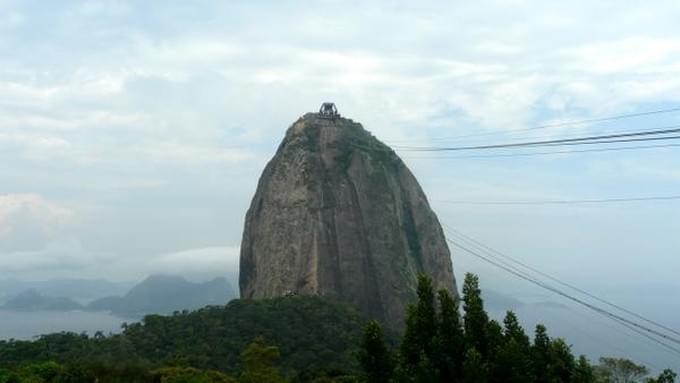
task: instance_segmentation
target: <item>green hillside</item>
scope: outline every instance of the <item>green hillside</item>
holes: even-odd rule
[[[280,366],[288,375],[300,370],[329,369],[355,370],[357,366],[355,354],[366,320],[356,311],[340,303],[317,297],[305,297],[296,296],[264,300],[234,300],[225,306],[209,306],[193,312],[179,312],[170,316],[150,315],[145,317],[142,322],[125,325],[122,334],[109,336],[98,334],[92,337],[83,334],[63,333],[45,335],[34,341],[0,341],[0,367],[11,367],[30,362],[41,362],[51,360],[61,363],[83,363],[137,364],[150,368],[181,364],[203,369],[214,369],[231,373],[241,369],[239,354],[255,337],[262,336],[267,343],[277,345],[282,356]]]
[[[327,298],[295,296],[264,300],[235,300],[224,306],[209,306],[193,312],[178,312],[170,316],[148,315],[142,322],[126,325],[119,335],[58,333],[43,336],[33,341],[0,341],[0,383],[225,383],[342,383],[357,382],[380,383],[618,383],[674,383],[676,376],[672,370],[665,370],[654,379],[646,367],[622,358],[599,358],[599,365],[593,365],[584,356],[576,357],[565,339],[550,337],[546,327],[537,325],[532,336],[522,327],[516,315],[509,310],[502,322],[489,319],[476,275],[466,274],[461,299],[456,301],[446,290],[435,291],[431,280],[422,274],[418,278],[417,301],[407,308],[404,333],[399,337],[385,331],[377,321],[368,321],[352,308]]]

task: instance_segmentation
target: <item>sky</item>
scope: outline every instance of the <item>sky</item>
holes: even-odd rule
[[[514,135],[507,131],[553,123],[679,107],[680,99],[680,4],[676,1],[475,1],[314,1],[0,1],[0,278],[42,279],[71,277],[135,280],[152,273],[177,273],[196,277],[236,273],[244,216],[260,174],[291,122],[328,100],[336,103],[341,114],[358,121],[385,143],[396,145],[483,144],[525,139],[657,128],[680,123],[679,112]],[[661,149],[507,158],[435,158],[428,154],[398,151],[419,180],[441,222],[540,269],[598,293],[621,296],[633,305],[643,303],[645,291],[678,297],[680,203],[676,201],[557,206],[456,205],[445,201],[505,201],[640,197],[680,193],[680,148]],[[459,281],[465,272],[479,273],[483,284],[507,291],[531,291],[529,286],[452,248],[454,269]],[[481,133],[486,135],[453,140],[457,136]]]

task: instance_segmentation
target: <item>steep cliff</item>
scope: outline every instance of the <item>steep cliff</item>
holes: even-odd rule
[[[455,283],[449,250],[439,223],[415,177],[393,151],[374,137],[359,124],[341,117],[326,117],[316,113],[307,113],[290,127],[276,154],[264,170],[246,217],[241,250],[239,283],[242,298],[276,297],[290,293],[306,295],[332,295],[344,298],[372,317],[395,326],[401,325],[406,304],[415,300],[416,273],[423,272],[431,276],[437,288],[445,288],[456,294]]]

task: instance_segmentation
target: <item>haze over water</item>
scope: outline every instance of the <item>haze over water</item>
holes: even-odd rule
[[[85,332],[89,335],[93,335],[98,331],[107,334],[121,332],[121,323],[134,321],[119,317],[103,312],[71,311],[32,311],[34,312],[0,310],[0,339],[17,339],[28,340],[40,335],[63,331],[79,333]]]

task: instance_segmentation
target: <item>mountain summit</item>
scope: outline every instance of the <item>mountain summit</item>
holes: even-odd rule
[[[358,123],[340,116],[335,109],[322,108],[319,113],[308,113],[296,121],[288,130],[278,150],[261,175],[256,192],[246,216],[241,249],[239,284],[242,298],[264,298],[292,294],[334,296],[347,300],[372,317],[397,327],[402,325],[405,306],[416,299],[416,275],[422,272],[432,277],[435,287],[447,289],[456,296],[456,289],[449,249],[437,218],[416,179],[394,151],[374,137]]]

